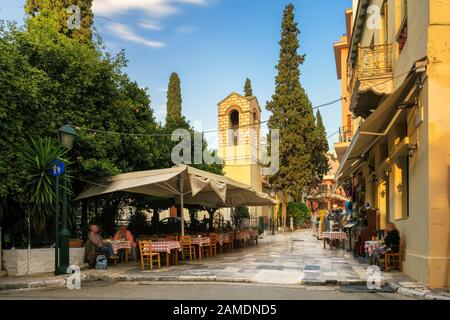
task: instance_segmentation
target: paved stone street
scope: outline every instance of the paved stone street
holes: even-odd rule
[[[110,268],[106,271],[91,270],[83,272],[84,276],[93,279],[137,280],[141,279],[162,281],[167,280],[192,281],[213,281],[259,283],[274,284],[298,284],[315,285],[338,284],[366,284],[367,276],[366,265],[355,260],[352,255],[341,249],[330,251],[328,247],[324,251],[322,241],[317,241],[310,230],[266,236],[255,245],[225,253],[220,253],[217,257],[189,262],[181,262],[179,266],[157,269],[141,272],[139,265],[135,263],[123,264]],[[386,276],[382,276],[384,282]]]
[[[398,294],[381,292],[374,293],[360,292],[344,292],[333,286],[312,287],[300,286],[273,285],[230,283],[166,282],[151,283],[127,282],[112,282],[96,281],[84,284],[80,290],[69,290],[65,288],[18,291],[0,291],[0,300],[13,299],[68,299],[72,300],[81,299],[138,299],[171,300],[261,300],[344,300],[408,300],[409,298]]]

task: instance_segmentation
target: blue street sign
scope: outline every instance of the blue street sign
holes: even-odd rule
[[[65,171],[65,167],[64,162],[56,160],[55,160],[50,163],[50,165],[53,167],[50,169],[50,173],[54,176],[57,177],[62,175]]]

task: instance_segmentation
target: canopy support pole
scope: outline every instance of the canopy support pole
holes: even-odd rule
[[[184,236],[184,192],[183,188],[184,184],[184,180],[183,177],[180,177],[180,201],[181,219],[181,236]]]

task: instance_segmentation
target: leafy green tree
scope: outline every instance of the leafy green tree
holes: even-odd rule
[[[280,133],[280,167],[278,173],[270,177],[270,182],[274,188],[288,193],[297,201],[301,200],[311,180],[315,175],[315,169],[312,160],[312,148],[315,137],[315,122],[311,104],[305,92],[300,83],[300,66],[304,60],[304,56],[298,54],[299,45],[298,36],[300,32],[295,21],[294,6],[290,3],[284,10],[281,33],[279,61],[277,67],[278,73],[275,80],[275,93],[267,104],[266,109],[272,113],[268,125],[270,130],[279,129]]]
[[[297,228],[302,226],[309,221],[311,217],[311,213],[309,209],[304,203],[296,202],[289,202],[287,206],[287,219],[289,223],[289,221],[292,216],[293,219],[294,227]],[[281,209],[280,207],[279,215],[281,215]]]
[[[251,86],[251,81],[248,77],[245,82],[244,91],[246,97],[250,97],[253,96],[252,85]]]
[[[150,230],[151,231],[149,222],[147,221],[147,217],[144,211],[137,209],[136,211],[132,213],[129,220],[128,227],[129,231],[136,237],[140,235],[146,235],[150,234]]]
[[[29,17],[28,24],[29,28],[33,29],[42,27],[42,24],[51,25],[55,30],[79,41],[84,43],[91,44],[92,38],[93,15],[92,8],[92,4],[93,0],[27,0],[25,6],[25,11]],[[72,5],[76,5],[79,11],[70,10]],[[79,26],[74,27],[78,22],[79,22]],[[79,13],[79,21],[77,16]]]
[[[167,107],[166,124],[170,125],[171,124],[179,124],[182,120],[182,99],[181,94],[180,79],[177,73],[172,73],[170,77],[169,82],[167,96]]]

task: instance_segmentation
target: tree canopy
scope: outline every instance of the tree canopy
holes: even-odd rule
[[[169,127],[172,124],[179,124],[182,120],[182,105],[181,88],[180,79],[177,73],[172,73],[169,80],[167,95],[167,108],[166,123]]]
[[[94,43],[90,41],[91,23],[88,19],[79,31],[66,30],[59,15],[65,15],[65,1],[29,0],[25,7],[30,15],[25,27],[19,27],[13,23],[0,22],[0,122],[1,139],[0,144],[0,223],[4,226],[17,226],[23,222],[22,207],[24,188],[30,182],[33,172],[21,151],[31,139],[50,137],[56,140],[58,129],[68,123],[77,128],[77,135],[73,149],[67,155],[73,191],[76,195],[87,182],[96,178],[127,172],[164,168],[172,165],[170,156],[173,143],[170,138],[171,129],[160,125],[155,119],[148,90],[142,88],[123,71],[128,62],[123,51],[115,56],[104,50],[101,41]],[[88,213],[93,218],[104,222],[108,231],[113,227],[114,218],[121,213],[121,207],[134,199],[134,195],[119,193],[101,197],[90,202],[82,211],[85,217]],[[140,201],[139,208],[155,208],[155,199],[146,198]],[[202,165],[202,169],[220,173],[222,169],[217,166]],[[74,3],[89,9],[92,1],[74,1]],[[183,126],[193,131],[188,122],[182,117]],[[32,8],[39,8],[39,14]],[[203,147],[208,148],[205,141]]]
[[[30,18],[28,20],[28,28],[33,29],[40,28],[44,24],[51,25],[59,32],[69,37],[76,39],[80,42],[88,44],[92,42],[92,31],[93,19],[92,4],[93,0],[26,0],[25,11]]]
[[[300,66],[306,57],[298,54],[299,45],[298,36],[300,32],[295,21],[294,6],[290,4],[285,7],[282,21],[279,62],[276,68],[278,73],[275,79],[275,93],[267,104],[266,109],[272,113],[268,125],[270,130],[276,129],[280,130],[280,169],[275,175],[270,177],[270,182],[274,188],[290,194],[295,200],[300,201],[310,185],[312,180],[316,175],[316,169],[312,160],[313,156],[312,152],[315,145],[316,129],[314,116],[311,104],[305,91],[300,83]]]

